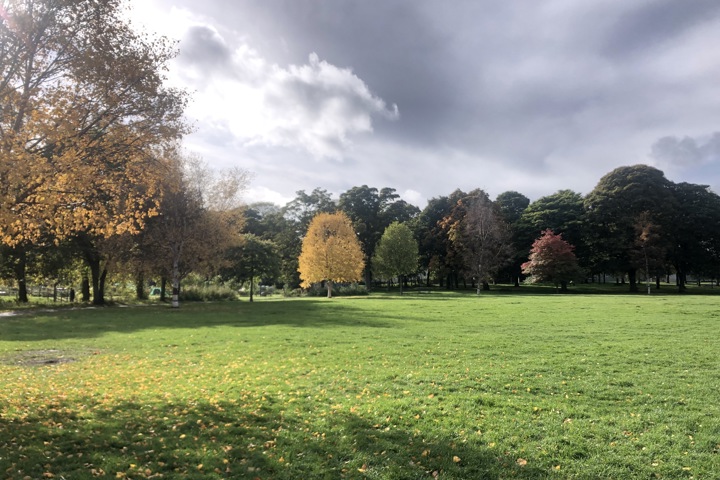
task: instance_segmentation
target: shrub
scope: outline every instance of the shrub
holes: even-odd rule
[[[236,300],[237,296],[236,292],[227,286],[220,285],[202,286],[191,285],[181,288],[180,301],[217,301]]]

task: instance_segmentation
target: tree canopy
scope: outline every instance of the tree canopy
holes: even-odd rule
[[[328,298],[332,297],[332,289],[333,283],[342,282],[355,282],[362,279],[362,274],[365,264],[362,250],[350,220],[343,212],[336,213],[320,213],[314,217],[310,224],[303,240],[298,269],[302,280],[302,286],[306,288],[315,283],[326,282]]]
[[[385,230],[375,250],[373,258],[373,268],[376,274],[387,279],[411,274],[417,271],[418,265],[418,245],[409,227],[405,224],[397,222],[392,222]],[[400,277],[400,292],[402,295],[403,289],[403,279]]]
[[[574,253],[574,247],[563,239],[561,234],[554,234],[552,230],[548,229],[533,243],[528,261],[522,265],[523,273],[529,276],[532,282],[550,282],[560,287],[561,291],[566,291],[568,282],[575,280],[582,274]]]

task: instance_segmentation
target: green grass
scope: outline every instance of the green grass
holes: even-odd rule
[[[222,478],[519,479],[570,478],[587,479],[716,478],[720,469],[720,296],[545,295],[433,293],[326,299],[259,299],[253,305],[248,302],[184,305],[180,311],[155,306],[34,312],[0,319],[0,474],[5,478]]]

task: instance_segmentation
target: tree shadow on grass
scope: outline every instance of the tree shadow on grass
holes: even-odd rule
[[[5,341],[27,342],[33,341],[95,338],[111,332],[127,333],[146,330],[165,329],[193,329],[226,326],[242,328],[247,327],[285,326],[296,328],[322,328],[347,327],[391,328],[397,325],[396,321],[354,306],[350,303],[342,303],[324,300],[304,299],[300,301],[240,302],[225,302],[202,304],[186,304],[176,310],[166,307],[146,307],[85,309],[36,312],[0,318],[0,338]]]
[[[513,459],[475,443],[463,443],[445,434],[427,434],[417,429],[374,421],[347,410],[330,410],[321,415],[312,410],[313,405],[279,405],[269,397],[220,402],[150,403],[123,401],[112,403],[89,399],[69,404],[50,402],[23,419],[0,418],[0,451],[9,468],[6,472],[9,478],[99,478],[181,478],[296,479],[300,478],[453,479],[546,478],[550,472],[530,465],[520,465]]]

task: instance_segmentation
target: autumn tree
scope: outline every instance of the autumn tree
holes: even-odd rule
[[[159,179],[162,172],[154,154],[159,146],[183,135],[187,130],[182,116],[186,100],[184,93],[164,87],[163,71],[175,50],[162,39],[151,39],[132,30],[124,19],[121,0],[92,1],[88,0],[17,0],[3,3],[0,18],[0,193],[0,240],[6,245],[26,249],[44,237],[67,238],[79,233],[105,238],[127,232],[137,232],[157,205]]]
[[[168,153],[168,160],[173,168],[169,169],[163,183],[162,198],[157,215],[149,220],[145,237],[146,244],[143,248],[152,249],[158,261],[157,268],[165,276],[171,280],[173,290],[172,307],[179,308],[180,283],[191,272],[209,272],[221,268],[225,250],[239,242],[243,224],[241,196],[248,182],[248,173],[240,169],[233,169],[223,172],[214,172],[208,169],[199,156],[173,150]]]
[[[387,279],[398,277],[400,285],[400,293],[402,296],[403,290],[404,276],[416,272],[418,267],[418,245],[409,227],[405,223],[392,222],[385,230],[375,250],[373,258],[373,269],[376,274]]]
[[[523,273],[529,276],[532,282],[551,282],[563,292],[567,291],[568,282],[577,278],[581,273],[577,260],[573,251],[574,247],[563,239],[561,234],[555,234],[549,228],[533,243],[528,261],[522,265]]]
[[[302,243],[302,248],[299,260],[299,271],[303,287],[306,288],[315,283],[326,281],[328,298],[332,297],[332,291],[333,283],[342,282],[353,282],[361,280],[364,267],[363,253],[350,219],[343,212],[333,214],[325,213],[318,214],[311,222]]]
[[[459,200],[467,196],[467,193],[457,189],[449,195],[431,198],[422,212],[409,223],[413,226],[414,233],[419,245],[420,265],[427,273],[427,283],[429,287],[433,279],[437,279],[440,286],[446,285],[448,289],[458,285],[459,267],[455,257],[451,253],[451,245],[447,236],[447,232],[443,225],[443,220],[448,217]]]
[[[483,190],[475,190],[459,201],[450,215],[444,219],[443,223],[452,246],[462,260],[465,271],[477,282],[477,291],[489,289],[489,282],[493,280],[500,268],[510,260],[512,253],[511,232],[508,225],[504,220],[499,207],[492,202]]]

